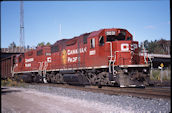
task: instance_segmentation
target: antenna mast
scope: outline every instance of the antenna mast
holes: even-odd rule
[[[61,39],[61,23],[59,26],[59,36]]]
[[[21,1],[20,4],[20,52],[24,52],[25,41],[24,40],[24,12],[23,5],[23,1]]]

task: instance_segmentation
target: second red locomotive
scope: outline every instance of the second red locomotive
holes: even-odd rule
[[[123,29],[117,29],[114,28],[110,29],[103,29],[96,31],[80,35],[71,39],[66,39],[60,40],[50,46],[46,46],[38,47],[37,49],[29,51],[21,55],[16,56],[15,64],[12,70],[13,76],[19,76],[31,81],[38,82],[42,81],[46,82],[59,83],[79,84],[104,85],[120,85],[121,87],[125,87],[139,85],[143,85],[148,84],[149,78],[149,65],[147,56],[139,54],[140,52],[137,41],[133,41],[133,37],[127,30]]]

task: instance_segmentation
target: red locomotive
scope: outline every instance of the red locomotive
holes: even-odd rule
[[[13,75],[17,77],[22,77],[24,80],[37,82],[44,81],[42,82],[60,83],[79,84],[104,85],[119,85],[122,87],[134,85],[143,85],[148,84],[149,78],[149,69],[150,67],[148,63],[148,59],[145,55],[140,55],[140,50],[138,46],[138,41],[133,41],[133,37],[127,30],[123,29],[117,29],[113,28],[111,29],[103,29],[96,31],[80,35],[71,39],[66,39],[60,40],[50,46],[46,46],[38,47],[37,49],[29,51],[23,54],[16,56],[14,65],[12,71]]]

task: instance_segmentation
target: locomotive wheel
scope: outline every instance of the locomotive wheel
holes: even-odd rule
[[[96,81],[98,84],[99,85],[111,85],[111,83],[109,79],[109,73],[107,72],[103,72],[99,73]]]
[[[56,80],[56,83],[63,83],[64,82],[62,74],[57,73],[55,76]]]
[[[96,85],[96,80],[97,78],[95,73],[90,73],[92,72],[88,73],[88,74],[87,78],[90,84],[92,85]]]
[[[148,76],[146,76],[144,77],[145,81],[143,82],[145,86],[152,86],[153,85],[150,81],[150,77]]]
[[[47,82],[50,83],[51,81],[50,74],[48,72],[46,75]]]
[[[84,85],[82,86],[90,84],[89,80],[88,79],[85,75],[84,72],[79,72],[78,70],[77,75],[78,73],[78,79],[80,83],[80,85]]]
[[[56,79],[55,74],[54,72],[51,72],[50,76],[49,74],[51,83],[56,83]]]
[[[33,81],[37,83],[40,82],[40,78],[38,74],[33,77]]]

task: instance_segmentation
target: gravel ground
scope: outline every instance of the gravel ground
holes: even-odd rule
[[[68,103],[68,107],[70,107],[70,110],[66,111],[64,109],[60,111],[56,111],[59,113],[73,113],[77,112],[80,113],[82,110],[82,113],[92,113],[90,112],[97,113],[123,113],[169,113],[171,110],[171,101],[166,99],[146,99],[134,97],[114,95],[107,95],[100,93],[95,93],[82,91],[78,90],[49,86],[32,85],[28,85],[23,89],[32,90],[32,92],[37,91],[37,94],[49,97],[51,96],[52,98],[57,99],[57,98],[63,100],[63,102],[67,102]],[[74,111],[71,111],[72,104],[76,105]],[[51,108],[53,109],[58,108],[58,110],[60,109],[56,106],[55,108]],[[65,104],[61,103],[63,104],[61,105],[67,105]],[[51,106],[52,105],[48,106],[51,107]],[[78,111],[75,110],[78,109]],[[8,112],[8,110],[5,111]]]

